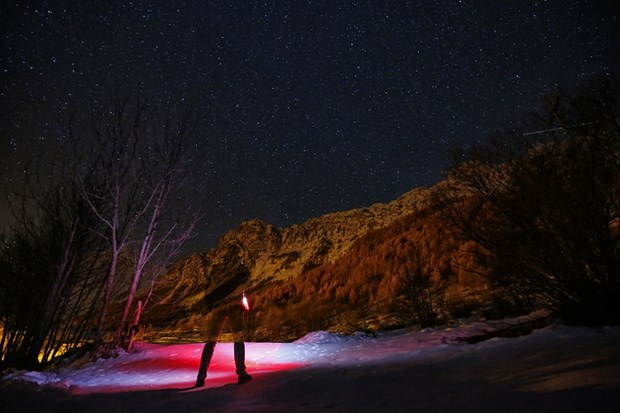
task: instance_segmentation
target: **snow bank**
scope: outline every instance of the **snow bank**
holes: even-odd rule
[[[505,413],[529,411],[580,411],[617,412],[620,404],[620,327],[594,329],[554,324],[508,340],[500,331],[520,333],[523,325],[536,324],[544,314],[501,321],[474,321],[416,331],[404,330],[383,332],[374,337],[361,333],[348,336],[322,331],[311,333],[294,343],[246,343],[246,366],[254,378],[250,384],[237,387],[232,343],[218,343],[204,387],[193,389],[203,343],[164,345],[140,343],[136,352],[83,365],[74,365],[47,372],[12,371],[5,374],[0,385],[0,404],[2,411],[38,412],[45,411],[81,411],[109,413],[119,411],[146,412],[150,413],[224,411],[256,413],[262,412],[341,413],[374,411],[407,412],[411,411],[476,413],[482,411],[501,411]]]
[[[58,374],[51,372],[45,372],[21,370],[12,370],[3,374],[2,380],[9,381],[23,381],[37,384],[41,386],[50,386],[67,388],[71,385],[70,381],[64,380],[58,376]]]
[[[397,359],[407,361],[438,352],[448,354],[464,344],[477,342],[500,336],[497,332],[525,325],[533,325],[538,321],[547,317],[548,313],[536,313],[528,316],[499,321],[477,321],[459,325],[424,329],[419,331],[401,330],[380,333],[376,337],[362,332],[346,335],[323,331],[312,332],[292,343],[246,343],[246,363],[250,371],[258,376],[269,373],[300,369],[304,367],[357,366],[369,363],[375,364]],[[140,343],[133,354],[121,352],[117,357],[99,360],[85,365],[70,366],[47,372],[14,371],[4,375],[3,381],[22,381],[50,387],[68,389],[76,393],[113,392],[191,387],[195,381],[203,343],[163,345]],[[232,343],[218,343],[209,371],[207,387],[218,387],[236,381]]]
[[[359,331],[355,332],[351,335],[346,335],[324,331],[317,331],[315,332],[311,332],[299,339],[294,342],[296,344],[316,344],[337,343],[354,341],[365,340],[370,339],[374,337],[363,332]]]

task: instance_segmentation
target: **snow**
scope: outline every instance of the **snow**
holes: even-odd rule
[[[236,385],[232,343],[218,343],[204,388],[193,389],[203,343],[168,345],[140,343],[132,354],[122,353],[116,358],[98,360],[93,363],[46,372],[14,371],[4,375],[0,388],[0,404],[16,411],[37,411],[43,406],[58,411],[176,411],[176,407],[183,406],[183,411],[346,411],[411,411],[413,405],[423,411],[512,411],[533,410],[617,411],[620,401],[620,328],[589,329],[554,324],[518,338],[494,338],[475,344],[466,344],[465,339],[524,322],[526,317],[497,322],[475,322],[418,331],[403,330],[379,333],[375,336],[359,333],[348,336],[322,331],[311,333],[293,343],[246,343],[246,364],[254,379],[243,386]]]
[[[373,337],[363,332],[356,332],[351,335],[346,335],[337,333],[333,333],[326,331],[318,331],[309,333],[303,337],[295,341],[295,343],[302,344],[319,344],[326,343],[343,342],[361,340],[368,339]]]

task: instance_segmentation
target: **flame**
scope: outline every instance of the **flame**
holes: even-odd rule
[[[242,308],[243,306],[244,310],[249,311],[250,309],[248,300],[244,292],[242,295],[242,299],[241,304],[242,302]]]

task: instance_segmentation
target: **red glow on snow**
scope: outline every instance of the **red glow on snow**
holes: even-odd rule
[[[188,390],[195,384],[203,343],[196,344],[168,345],[138,344],[136,353],[119,357],[116,361],[108,360],[114,367],[101,366],[101,377],[92,377],[88,382],[72,388],[71,392],[76,394],[138,391],[143,390],[171,389]],[[247,371],[258,381],[263,375],[295,369],[305,365],[293,357],[278,343],[246,343],[246,361]],[[234,361],[232,343],[218,343],[208,370],[204,388],[218,387],[237,382]]]

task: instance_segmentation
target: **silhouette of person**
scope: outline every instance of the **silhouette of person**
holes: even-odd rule
[[[242,293],[240,305],[229,306],[211,323],[207,332],[207,338],[202,353],[195,387],[202,387],[207,376],[207,371],[214,352],[215,347],[225,323],[228,321],[233,334],[234,350],[234,358],[236,373],[238,376],[238,384],[244,384],[253,378],[246,372],[245,359],[245,328],[246,314],[250,309],[248,300],[245,291]]]

